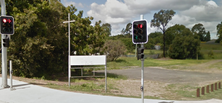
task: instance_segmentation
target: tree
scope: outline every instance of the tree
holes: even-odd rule
[[[171,45],[170,46],[168,51],[170,52],[168,53],[171,58],[176,59],[180,59],[193,58],[197,58],[195,57],[199,54],[200,46],[200,40],[195,38],[195,34],[194,36],[193,33],[187,28],[185,28],[181,31],[183,32],[178,32],[178,33],[173,40]]]
[[[102,52],[102,49],[108,35],[104,28],[101,27],[101,21],[96,22],[95,26],[91,26],[91,20],[93,20],[93,17],[88,17],[82,18],[83,10],[76,13],[77,9],[73,5],[65,7],[57,0],[50,0],[50,4],[48,1],[36,0],[6,0],[7,8],[7,15],[12,15],[15,19],[15,34],[11,37],[9,51],[9,59],[13,60],[14,74],[18,76],[31,77],[50,77],[57,74],[62,75],[62,74],[66,75],[67,73],[68,53],[67,49],[68,39],[68,35],[67,30],[68,25],[61,22],[67,21],[67,16],[69,12],[71,21],[72,19],[77,21],[71,24],[71,51],[77,51],[78,54],[85,54]]]
[[[208,31],[206,35],[206,39],[204,40],[209,41],[211,40],[210,32]]]
[[[107,56],[107,59],[113,61],[120,57],[121,55],[125,54],[126,50],[126,48],[124,44],[119,40],[107,40],[104,45],[105,52]]]
[[[157,27],[161,29],[163,33],[163,41],[164,45],[163,52],[163,56],[166,57],[165,52],[166,51],[165,44],[166,37],[165,35],[166,27],[169,22],[172,18],[173,15],[174,17],[175,12],[172,10],[161,10],[157,13],[155,13],[153,17],[154,17],[151,21],[151,27]]]
[[[171,45],[173,40],[174,40],[177,35],[181,35],[185,36],[188,34],[184,32],[187,32],[185,31],[189,32],[191,30],[187,28],[183,25],[175,24],[174,26],[170,27],[166,30],[166,49],[168,50],[170,45]]]
[[[218,40],[217,38],[216,43],[220,43],[222,40],[222,21],[221,23],[217,25],[217,32]]]
[[[132,30],[131,32],[132,27],[132,23],[128,23],[125,28],[124,27],[121,31],[121,35],[123,35],[128,38],[131,38],[133,36],[131,34]]]
[[[196,35],[198,35],[199,39],[202,41],[207,41],[205,40],[206,36],[206,32],[204,27],[203,24],[199,23],[197,24],[196,24],[192,27],[191,31]]]
[[[22,1],[12,0],[5,2],[8,4],[7,11],[7,15],[12,15],[15,19],[15,34],[11,38],[11,42],[10,40],[11,45],[9,48],[9,54],[10,54],[9,58],[13,60],[14,70],[14,75],[29,77],[34,76],[38,77],[45,76],[49,76],[59,72],[61,73],[65,73],[67,69],[63,67],[67,65],[67,36],[63,35],[65,34],[63,26],[61,24],[64,18],[62,10],[65,10],[65,7],[60,3],[56,1],[51,0],[51,5],[46,1],[41,2],[37,0],[33,1],[34,0],[24,0]]]
[[[105,32],[107,32],[108,35],[111,35],[111,31],[112,29],[110,24],[108,23],[104,23],[106,24],[102,24],[102,28],[103,28]]]

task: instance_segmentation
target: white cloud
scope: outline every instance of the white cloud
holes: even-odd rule
[[[83,8],[83,4],[81,3],[76,3],[72,1],[70,1],[64,0],[63,3],[64,1],[64,6],[66,6],[66,7],[71,5],[71,4],[76,7],[80,7]]]
[[[213,1],[208,1],[206,4],[202,5],[195,5],[189,9],[181,12],[181,14],[186,15],[191,17],[195,17],[197,21],[220,21],[222,17],[222,15],[221,11],[222,7],[220,5],[220,7]]]

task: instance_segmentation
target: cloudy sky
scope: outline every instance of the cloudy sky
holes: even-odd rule
[[[72,4],[79,10],[83,10],[84,12],[84,17],[90,16],[94,17],[94,19],[93,23],[96,21],[100,20],[104,23],[110,23],[112,27],[112,35],[116,35],[119,34],[122,29],[125,28],[126,24],[131,22],[134,20],[138,20],[140,19],[140,15],[143,14],[145,19],[150,23],[150,22],[153,18],[154,13],[157,13],[159,10],[164,9],[171,9],[175,11],[176,12],[168,26],[171,26],[177,24],[182,24],[189,28],[193,26],[198,23],[202,23],[207,31],[210,31],[211,35],[211,38],[217,38],[216,35],[216,25],[220,23],[222,20],[222,0],[61,0],[61,1],[64,6],[68,6]],[[150,32],[161,31],[157,28],[152,28],[148,28],[149,34]]]

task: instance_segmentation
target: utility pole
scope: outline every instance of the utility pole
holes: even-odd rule
[[[0,85],[4,88],[10,87],[7,85],[7,47],[4,47],[3,44],[3,39],[6,39],[7,37],[7,35],[5,35],[1,34],[1,41],[2,55],[2,85]],[[6,16],[6,11],[5,0],[1,0],[1,16]]]

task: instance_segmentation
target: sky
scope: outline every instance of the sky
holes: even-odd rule
[[[161,9],[168,10],[173,9],[176,13],[168,24],[168,27],[172,26],[176,24],[181,24],[191,29],[195,24],[202,23],[204,26],[206,31],[210,31],[211,35],[211,39],[217,39],[216,32],[217,34],[216,25],[222,22],[222,0],[61,0],[62,4],[67,7],[68,6],[72,4],[73,5],[79,10],[83,10],[84,13],[83,16],[84,17],[92,16],[95,19],[92,21],[93,25],[96,21],[102,20],[102,23],[107,23],[111,24],[112,28],[112,35],[116,35],[120,34],[121,30],[126,27],[127,23],[131,23],[135,20],[140,20],[140,15],[144,15],[144,20],[145,18],[148,22],[149,27],[148,28],[148,33],[159,31],[162,31],[158,28],[154,27],[150,27],[150,22],[153,18],[154,13],[158,13]]]

